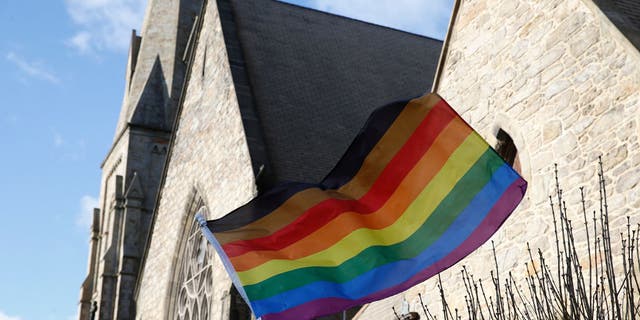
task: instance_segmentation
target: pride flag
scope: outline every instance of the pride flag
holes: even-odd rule
[[[218,220],[201,221],[203,232],[216,248],[237,289],[249,304],[256,316],[264,320],[277,319],[308,319],[332,313],[387,297],[405,290],[448,268],[484,243],[501,225],[522,199],[527,184],[445,101],[433,93],[407,102],[397,103],[376,110],[336,166],[321,183],[290,183],[274,188]]]

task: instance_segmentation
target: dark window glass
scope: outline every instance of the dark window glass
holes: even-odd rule
[[[498,141],[495,147],[496,152],[510,165],[513,166],[517,156],[517,149],[512,139],[509,134],[500,128],[496,136]]]

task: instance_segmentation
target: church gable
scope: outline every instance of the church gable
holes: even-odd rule
[[[261,183],[266,187],[282,181],[320,181],[339,159],[372,110],[395,101],[419,96],[430,89],[441,48],[441,41],[276,1],[217,0],[222,9],[221,19],[236,88],[243,89],[236,91],[247,135],[250,149],[255,173],[263,167]],[[255,137],[254,131],[261,133],[262,137]],[[261,138],[265,146],[257,144]]]
[[[312,180],[322,177],[340,156],[371,110],[390,101],[428,91],[441,45],[439,41],[273,1],[250,1],[208,0],[196,21],[202,25],[193,30],[194,41],[190,42],[186,83],[157,203],[136,292],[136,319],[180,318],[186,309],[195,310],[194,303],[182,303],[178,293],[181,285],[175,276],[184,265],[184,232],[191,224],[194,189],[211,218],[219,217],[243,204],[256,194],[256,174],[260,180],[260,168],[253,138],[262,136],[262,149],[273,169],[269,174],[272,181],[303,178]],[[218,258],[213,256],[211,272],[214,293],[206,298],[210,318],[229,319],[243,313],[226,274]],[[288,152],[294,159],[290,161],[279,157]],[[203,301],[198,299],[198,311],[207,307]],[[351,36],[329,36],[352,31]],[[375,44],[376,37],[384,39],[383,43]],[[309,169],[315,160],[319,168]],[[280,126],[290,131],[286,137]],[[357,41],[348,41],[355,33]],[[326,46],[326,55],[318,51]],[[292,43],[282,44],[288,37]],[[249,107],[255,112],[247,114]]]

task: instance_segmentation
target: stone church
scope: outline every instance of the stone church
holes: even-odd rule
[[[197,211],[204,212],[210,218],[219,217],[247,201],[258,192],[276,183],[289,180],[318,181],[332,168],[373,109],[391,102],[420,95],[431,86],[441,48],[441,41],[271,0],[150,0],[141,34],[133,33],[126,74],[124,99],[112,147],[102,165],[100,207],[95,210],[91,240],[88,275],[81,288],[80,319],[248,319],[248,314],[212,250],[202,239],[192,220]]]
[[[596,158],[602,154],[613,191],[612,219],[621,219],[640,206],[640,148],[638,120],[640,100],[640,6],[633,0],[456,0],[447,36],[444,42],[272,0],[150,0],[141,33],[132,32],[122,107],[112,146],[102,164],[100,204],[94,211],[87,276],[80,290],[79,319],[250,319],[250,312],[231,284],[213,249],[202,238],[193,218],[198,211],[210,219],[222,216],[276,183],[287,181],[320,181],[342,154],[373,108],[433,90],[448,100],[470,124],[493,145],[510,141],[513,162],[531,186],[524,201],[495,237],[497,252],[503,271],[520,267],[527,240],[541,249],[549,247],[546,197],[553,191],[551,165],[557,161],[570,185],[585,185],[594,178]],[[434,303],[438,295],[433,281],[428,281],[402,294],[337,315],[334,319],[396,319],[391,310],[419,311],[418,292]],[[484,246],[461,262],[480,274],[490,253]],[[457,283],[456,266],[442,274],[443,283]]]

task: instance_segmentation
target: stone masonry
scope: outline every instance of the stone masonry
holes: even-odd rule
[[[146,259],[138,294],[136,318],[141,319],[164,319],[168,317],[173,277],[181,234],[185,224],[193,223],[188,218],[191,201],[195,193],[208,206],[211,218],[220,217],[250,199],[255,194],[255,182],[241,117],[231,75],[217,9],[216,1],[208,1],[192,69],[205,71],[193,73],[188,86],[180,119],[180,123],[176,130],[170,163],[161,195],[161,201],[156,214],[152,238]],[[216,255],[214,278],[216,290],[212,301],[222,301],[232,285]],[[210,314],[223,314],[225,306],[221,303],[214,303]],[[204,64],[206,51],[206,69]]]
[[[460,0],[459,9],[450,29],[448,48],[443,54],[437,90],[490,144],[495,144],[497,131],[501,128],[511,135],[517,147],[522,176],[530,183],[525,199],[492,239],[496,245],[498,262],[502,272],[512,271],[518,278],[527,274],[524,265],[527,260],[526,243],[552,254],[553,227],[547,198],[554,193],[553,164],[558,163],[560,180],[564,186],[568,209],[578,207],[580,185],[585,187],[588,199],[597,199],[597,159],[602,156],[610,194],[611,226],[626,226],[626,216],[630,214],[633,222],[638,223],[640,168],[639,116],[640,112],[640,54],[625,37],[590,0]],[[441,275],[452,309],[466,310],[460,272],[463,265],[478,277],[487,277],[492,266],[491,244],[487,243]],[[389,300],[383,309],[372,304],[362,311],[358,319],[395,319],[390,306],[400,310],[403,301],[408,301],[411,310],[422,313],[417,294],[422,293],[433,310],[441,310],[436,280],[432,279]],[[584,234],[577,233],[578,251],[586,247]],[[588,210],[596,209],[597,203],[588,200]]]
[[[113,145],[102,165],[102,176],[99,208],[95,209],[91,238],[87,277],[81,287],[79,313],[79,319],[87,319],[93,314],[96,319],[130,319],[134,313],[134,293],[144,247],[147,237],[158,188],[167,151],[171,128],[185,73],[185,65],[182,58],[199,1],[157,1],[151,0],[146,15],[153,15],[158,23],[144,25],[141,37],[133,31],[125,82],[125,91],[120,118],[117,125]]]
[[[133,34],[122,110],[112,148],[104,161],[99,208],[95,210],[90,247],[88,275],[81,288],[80,319],[88,319],[95,302],[97,319],[167,319],[170,315],[183,230],[190,224],[195,200],[203,202],[212,218],[219,217],[249,200],[257,192],[249,149],[216,1],[201,1],[173,0],[150,0],[141,36]],[[525,275],[526,243],[546,251],[552,246],[548,234],[553,228],[548,209],[548,196],[554,192],[553,163],[558,163],[568,208],[578,204],[578,186],[585,186],[590,198],[596,193],[596,158],[602,154],[610,193],[613,226],[640,208],[640,149],[638,116],[640,105],[640,53],[591,0],[458,0],[459,8],[450,28],[435,89],[492,145],[500,128],[514,138],[522,173],[530,187],[522,204],[494,237],[501,270],[512,270],[517,277]],[[422,293],[432,307],[439,303],[436,281],[430,280],[394,297],[364,307],[357,319],[395,319],[391,306],[398,310],[421,311],[416,294]],[[463,264],[477,276],[486,276],[491,255],[490,245],[485,245],[441,275],[453,305],[464,310],[464,286],[460,286],[459,271]],[[225,316],[231,284],[217,256],[214,260],[215,285],[211,314]],[[172,137],[172,119],[180,117]],[[186,64],[191,53],[195,56],[189,70]],[[585,247],[584,236],[578,238],[580,248]],[[165,157],[170,159],[163,174]],[[189,75],[186,92],[182,86]]]
[[[185,56],[188,62],[184,94],[180,105],[157,203],[135,296],[136,319],[184,319],[196,314],[201,318],[243,319],[241,299],[235,292],[217,255],[212,265],[199,263],[183,269],[186,259],[194,259],[184,248],[198,247],[183,244],[188,239],[195,239],[184,232],[192,226],[194,213],[201,206],[206,206],[210,220],[222,216],[250,200],[257,192],[255,176],[264,178],[270,171],[263,161],[269,159],[274,179],[320,179],[338,159],[372,109],[399,99],[421,94],[431,83],[441,45],[439,41],[271,0],[208,0],[198,18],[186,50],[194,56]],[[209,290],[198,291],[203,278],[208,279],[211,270]],[[331,132],[327,132],[326,123],[332,123]]]

